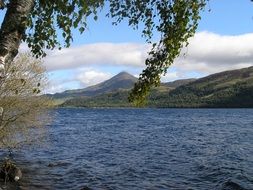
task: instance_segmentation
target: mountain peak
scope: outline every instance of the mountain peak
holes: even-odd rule
[[[109,79],[105,81],[95,85],[87,87],[87,88],[76,90],[72,90],[69,92],[73,94],[71,95],[75,97],[80,96],[87,96],[87,97],[91,96],[95,96],[100,94],[113,92],[121,90],[128,90],[132,88],[137,80],[137,78],[130,74],[124,71],[122,72],[121,72]]]
[[[119,80],[131,80],[136,81],[137,79],[137,78],[127,72],[123,71],[119,73],[110,79],[108,80],[116,80],[114,79]]]
[[[125,71],[123,71],[114,76],[128,76],[135,77],[129,73]]]
[[[129,73],[125,71],[121,71],[121,72],[116,75],[131,75]]]

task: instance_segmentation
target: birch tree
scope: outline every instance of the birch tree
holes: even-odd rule
[[[73,38],[72,33],[73,29],[78,29],[82,34],[87,28],[87,17],[93,17],[96,21],[98,18],[98,12],[107,4],[109,8],[107,16],[113,19],[113,24],[118,24],[124,19],[128,21],[130,27],[137,28],[141,25],[143,26],[142,34],[146,39],[147,43],[151,43],[153,47],[149,53],[149,58],[145,61],[146,67],[143,71],[131,94],[129,99],[137,105],[142,104],[151,87],[159,85],[161,76],[166,73],[167,69],[179,54],[182,47],[186,45],[189,38],[193,36],[197,28],[200,17],[200,12],[205,6],[207,0],[106,0],[59,0],[55,1],[43,0],[0,0],[0,4],[1,8],[7,10],[0,31],[0,66],[2,78],[4,77],[5,67],[10,63],[17,54],[21,41],[26,42],[35,56],[39,57],[46,55],[44,50],[65,47],[69,47]],[[159,42],[151,42],[153,32],[158,32],[161,36]],[[65,40],[61,45],[61,38]]]

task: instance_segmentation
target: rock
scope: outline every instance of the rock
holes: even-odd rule
[[[19,181],[21,179],[22,175],[22,173],[20,169],[13,163],[9,160],[5,160],[2,166],[1,167],[0,174],[0,178],[1,178],[8,181]]]
[[[22,177],[22,173],[20,169],[16,167],[14,169],[13,167],[11,171],[10,172],[10,178],[13,179],[15,180],[13,181],[19,181]]]

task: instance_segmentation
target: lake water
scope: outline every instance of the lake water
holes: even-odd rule
[[[253,109],[58,109],[51,112],[55,118],[52,125],[48,127],[49,134],[47,147],[35,147],[31,149],[24,149],[14,154],[16,160],[23,168],[23,178],[19,184],[22,189],[77,190],[87,187],[96,190],[185,190],[210,190],[214,189],[221,190],[228,190],[253,189]]]

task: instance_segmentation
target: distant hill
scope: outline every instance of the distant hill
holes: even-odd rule
[[[84,92],[88,93],[91,97],[92,96],[105,93],[121,90],[128,90],[132,88],[137,80],[137,78],[133,76],[126,72],[122,72],[118,74],[110,79],[98,84],[94,86],[88,87],[84,89]]]
[[[253,107],[253,67],[247,68],[223,72],[211,75],[194,81],[184,85],[178,87],[166,94],[159,94],[150,98],[150,104],[154,106],[165,107]]]
[[[110,79],[96,85],[88,87],[83,89],[73,90],[68,90],[61,93],[57,93],[52,95],[48,95],[56,99],[68,99],[82,97],[90,97],[111,92],[113,92],[121,90],[128,90],[132,88],[137,80],[137,78],[133,76],[126,72],[122,72],[111,78]]]
[[[152,107],[253,107],[253,67],[223,72],[215,74],[199,79],[185,79],[167,83],[163,83],[160,87],[152,89],[149,97],[147,106]],[[127,100],[130,90],[138,79],[128,73],[122,72],[110,79],[94,86],[83,89],[71,91],[67,91],[63,93],[65,98],[68,97],[66,101],[61,106],[88,107],[127,107],[131,106]]]
[[[192,78],[188,79],[184,79],[178,80],[171,82],[164,83],[164,85],[169,87],[172,88],[176,88],[183,85],[196,81],[198,79]]]

